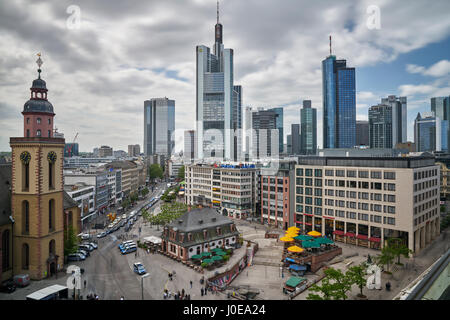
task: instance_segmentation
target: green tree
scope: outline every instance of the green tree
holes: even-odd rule
[[[401,266],[400,260],[401,256],[403,256],[407,259],[412,252],[406,245],[405,245],[403,240],[398,238],[393,238],[388,240],[388,245],[391,249],[394,256],[397,257],[397,264]]]
[[[390,272],[389,269],[390,266],[394,260],[395,257],[394,252],[391,247],[387,246],[384,246],[381,252],[381,256],[380,254],[377,259],[378,264],[388,267],[386,269],[387,272]]]
[[[163,177],[163,171],[162,167],[158,164],[152,164],[151,166],[150,164],[149,171],[150,179],[160,178],[161,180]]]
[[[184,180],[185,176],[185,166],[183,166],[185,165],[181,166],[178,172],[178,176],[177,177],[183,180]]]
[[[325,275],[320,286],[317,284],[313,285],[309,290],[315,292],[323,293],[323,297],[316,294],[312,294],[308,295],[307,300],[346,300],[347,296],[347,292],[351,289],[352,284],[352,280],[349,275],[345,274],[340,270],[329,268],[324,271]]]
[[[141,191],[141,195],[145,197],[149,192],[149,189],[146,187],[144,187]]]
[[[364,262],[362,264],[355,266],[350,267],[346,274],[347,274],[353,284],[356,284],[360,290],[360,292],[359,296],[361,297],[365,297],[363,293],[363,289],[367,282],[365,277],[366,275],[367,266]]]
[[[78,252],[77,251],[78,239],[72,226],[69,226],[68,228],[64,230],[64,237],[65,241],[64,242],[64,255],[66,256],[70,254]]]

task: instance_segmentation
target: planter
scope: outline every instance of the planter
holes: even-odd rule
[[[355,296],[355,300],[368,300],[367,296],[363,295],[362,296],[359,294]]]

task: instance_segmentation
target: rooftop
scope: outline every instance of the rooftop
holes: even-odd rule
[[[233,221],[226,217],[222,215],[218,214],[216,210],[208,207],[209,208],[199,208],[193,209],[183,215],[183,216],[169,224],[168,225],[169,228],[177,228],[178,231],[183,232],[190,232],[195,231],[221,226],[228,224],[233,224]]]

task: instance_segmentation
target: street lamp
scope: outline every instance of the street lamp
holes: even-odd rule
[[[142,300],[144,300],[144,296],[143,283],[144,278],[148,277],[149,275],[149,273],[147,273],[141,277],[141,286],[142,296]]]
[[[12,228],[12,237],[11,235],[12,243],[12,248],[14,248],[14,225],[15,221],[11,214],[9,217],[9,218],[11,222]],[[14,276],[14,252],[11,256],[12,272],[12,276]]]

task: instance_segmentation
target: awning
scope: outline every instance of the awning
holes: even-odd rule
[[[299,265],[295,264],[292,264],[294,265],[290,265],[289,269],[292,269],[296,271],[305,271],[308,269],[306,268],[308,267]]]
[[[344,232],[339,230],[335,230],[334,232],[333,230],[333,234],[343,236],[344,234]]]
[[[368,236],[367,235],[359,234],[356,236],[357,239],[366,240],[368,239]]]
[[[301,283],[305,281],[306,281],[306,279],[297,277],[292,277],[284,284],[287,286],[295,288],[296,287]]]
[[[370,240],[368,241],[375,242],[381,242],[381,238],[376,237],[372,237],[368,239]]]
[[[355,233],[349,232],[348,232],[344,234],[346,235],[345,236],[354,238],[356,236]]]
[[[293,259],[289,258],[285,258],[285,261],[294,263],[296,261]]]

